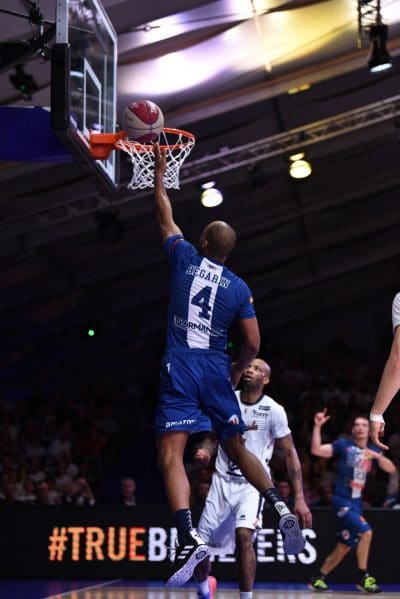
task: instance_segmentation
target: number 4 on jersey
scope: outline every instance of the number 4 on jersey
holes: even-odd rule
[[[210,298],[212,290],[211,286],[207,286],[202,289],[192,298],[191,302],[192,304],[201,308],[199,315],[202,318],[209,320],[210,318],[210,313],[212,309],[210,302]]]

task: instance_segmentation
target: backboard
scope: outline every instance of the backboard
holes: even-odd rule
[[[116,131],[116,79],[117,57],[117,35],[101,3],[97,0],[56,0],[56,42],[52,49],[51,82],[51,119],[52,127],[60,141],[65,145],[100,189],[107,192],[116,191],[118,175],[118,152],[112,152],[106,160],[94,160],[89,150],[90,130],[103,133]]]

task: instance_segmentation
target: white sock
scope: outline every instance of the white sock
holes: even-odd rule
[[[240,592],[240,599],[252,599],[253,592],[251,591],[249,592]]]
[[[197,583],[198,591],[201,596],[207,596],[209,593],[209,588],[208,579],[207,577],[204,581]]]

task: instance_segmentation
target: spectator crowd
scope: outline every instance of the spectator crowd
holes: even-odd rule
[[[156,462],[153,416],[157,398],[157,378],[144,384],[118,372],[94,373],[84,381],[69,385],[65,383],[57,392],[45,393],[38,389],[30,398],[12,399],[0,395],[0,505],[88,505],[117,503],[126,507],[134,507],[137,502],[156,503],[165,501]],[[271,382],[265,391],[285,407],[294,439],[302,462],[305,494],[310,507],[330,506],[335,464],[310,455],[310,443],[314,413],[326,407],[331,417],[324,430],[328,440],[349,434],[351,423],[356,415],[368,415],[383,366],[365,354],[338,343],[317,354],[279,349],[266,356],[272,367]],[[191,480],[193,506],[200,509],[207,495],[214,464],[203,458],[200,449],[205,439],[213,453],[217,447],[212,435],[193,436],[187,448],[186,465]],[[363,499],[365,507],[400,507],[398,474],[388,476],[379,469],[371,471]],[[400,467],[400,402],[394,401],[388,412],[386,438],[390,447],[389,457]],[[284,457],[275,452],[271,466],[279,492],[290,502],[291,489],[286,477]]]

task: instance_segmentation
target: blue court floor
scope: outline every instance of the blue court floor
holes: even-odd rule
[[[0,599],[7,599],[198,599],[195,587],[190,583],[179,589],[166,589],[164,582],[152,582],[124,580],[112,580],[108,581],[90,580],[0,580]],[[256,583],[253,595],[254,599],[309,599],[314,595],[319,594],[308,589],[306,584],[264,583]],[[365,596],[365,593],[358,591],[354,585],[332,585],[332,592],[322,593],[328,597],[339,597],[343,599]],[[215,599],[233,599],[239,596],[238,588],[236,583],[223,583],[219,582]],[[400,597],[400,584],[398,585],[383,585],[383,592],[379,595],[381,599]]]

